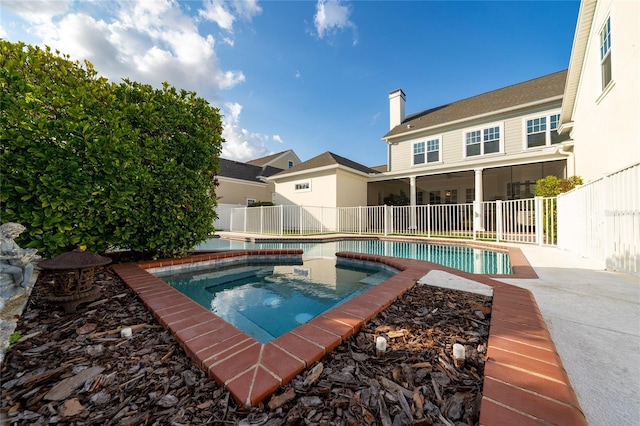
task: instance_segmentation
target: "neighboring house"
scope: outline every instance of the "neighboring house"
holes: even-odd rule
[[[561,132],[570,134],[575,143],[574,149],[576,174],[584,178],[586,183],[640,161],[640,1],[604,1],[586,0],[581,3],[569,66],[566,89],[561,112]]]
[[[302,162],[292,150],[288,150],[253,160],[246,163],[220,158],[220,170],[217,177],[219,185],[216,189],[216,194],[219,204],[249,205],[255,202],[274,202],[274,188],[273,183],[269,183],[266,178],[276,173]]]
[[[216,194],[219,204],[250,205],[255,202],[264,201],[273,202],[273,185],[267,182],[267,178],[272,175],[281,171],[281,169],[269,166],[263,167],[235,161],[226,159],[220,158],[220,170],[217,178],[219,185],[216,189]]]
[[[325,153],[271,176],[268,181],[273,182],[275,186],[275,203],[279,205],[293,205],[333,207],[367,206],[367,188],[369,176],[379,173],[373,169],[329,152]]]
[[[566,78],[566,70],[549,75],[405,116],[405,93],[401,90],[390,92],[390,130],[382,139],[387,143],[388,157],[387,171],[370,179],[371,184],[369,204],[382,204],[385,197],[402,191],[409,196],[412,204],[451,204],[529,198],[534,195],[536,181],[548,175],[555,175],[561,178],[573,175],[572,142],[567,135],[559,135],[557,131],[560,121],[560,112]]]
[[[263,167],[268,166],[274,167],[285,170],[293,167],[296,165],[301,163],[301,161],[298,157],[293,150],[288,150],[281,152],[277,153],[264,157],[252,160],[247,162],[247,164],[259,166]]]

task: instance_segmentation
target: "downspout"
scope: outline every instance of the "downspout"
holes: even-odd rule
[[[575,176],[575,155],[573,151],[574,150],[568,151],[567,148],[573,148],[573,144],[564,144],[566,145],[561,145],[557,147],[556,154],[562,155],[566,157],[567,165],[567,178]]]

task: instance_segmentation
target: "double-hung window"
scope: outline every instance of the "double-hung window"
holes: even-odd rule
[[[611,66],[611,29],[610,16],[607,20],[600,33],[600,53],[601,69],[602,89],[604,90],[612,79]]]
[[[423,164],[425,163],[425,142],[417,142],[413,144],[413,163],[414,165]]]
[[[552,114],[526,119],[525,123],[526,131],[526,147],[531,148],[551,145],[559,143],[569,138],[568,134],[558,135],[558,129],[560,122],[560,114]]]
[[[425,141],[415,142],[413,145],[413,165],[419,165],[421,164],[439,162],[440,160],[440,137],[435,137],[437,138],[432,138]]]
[[[465,150],[465,156],[470,157],[501,152],[501,126],[497,125],[478,129],[469,130],[464,132]]]

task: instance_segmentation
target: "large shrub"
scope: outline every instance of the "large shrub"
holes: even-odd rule
[[[217,159],[222,141],[219,112],[193,93],[177,90],[167,85],[160,89],[127,81],[116,84],[99,77],[89,62],[81,64],[50,50],[0,40],[0,147],[2,179],[0,183],[0,214],[2,222],[15,221],[27,226],[19,242],[22,246],[38,248],[45,256],[53,256],[81,243],[93,251],[103,252],[112,246],[157,255],[171,255],[185,251],[204,240],[213,229],[215,198],[212,178],[217,168]]]
[[[541,197],[555,197],[550,199],[546,209],[544,210],[543,223],[543,227],[549,241],[553,243],[557,243],[557,202],[556,198],[558,194],[566,192],[583,183],[582,178],[578,176],[574,176],[564,179],[560,179],[553,175],[550,175],[536,181],[535,195]]]

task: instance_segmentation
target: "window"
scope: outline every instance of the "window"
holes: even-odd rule
[[[467,203],[473,203],[475,199],[475,189],[473,188],[467,188],[465,192],[466,202]]]
[[[413,163],[414,165],[419,164],[423,164],[425,161],[425,142],[418,142],[413,144]]]
[[[604,90],[612,79],[611,70],[611,30],[610,17],[609,17],[600,33],[600,54],[601,66],[602,88]]]
[[[493,126],[472,130],[464,132],[465,151],[466,157],[470,157],[501,152],[501,126]]]
[[[526,147],[531,148],[556,144],[557,144],[570,138],[568,134],[558,135],[558,129],[560,122],[560,114],[552,114],[550,115],[526,119]]]
[[[417,165],[421,164],[439,162],[440,160],[440,136],[426,141],[417,142],[413,144],[413,165]]]
[[[436,191],[430,191],[429,196],[429,204],[440,204],[441,202],[440,190]]]
[[[489,128],[483,130],[483,146],[485,154],[490,153],[494,153],[499,152],[500,142],[500,129],[498,126]]]
[[[416,191],[416,203],[417,205],[421,205],[424,204],[424,195],[422,191],[418,191],[417,193]]]
[[[453,189],[449,190],[445,190],[445,201],[444,199],[445,204],[457,204],[457,191],[456,189]]]
[[[288,168],[292,168],[294,166],[294,162],[290,160],[288,162]]]
[[[428,163],[440,161],[440,140],[438,139],[427,140],[427,161]]]
[[[305,181],[303,182],[298,182],[297,184],[296,182],[294,187],[296,192],[307,192],[311,190],[310,187],[310,181]]]

